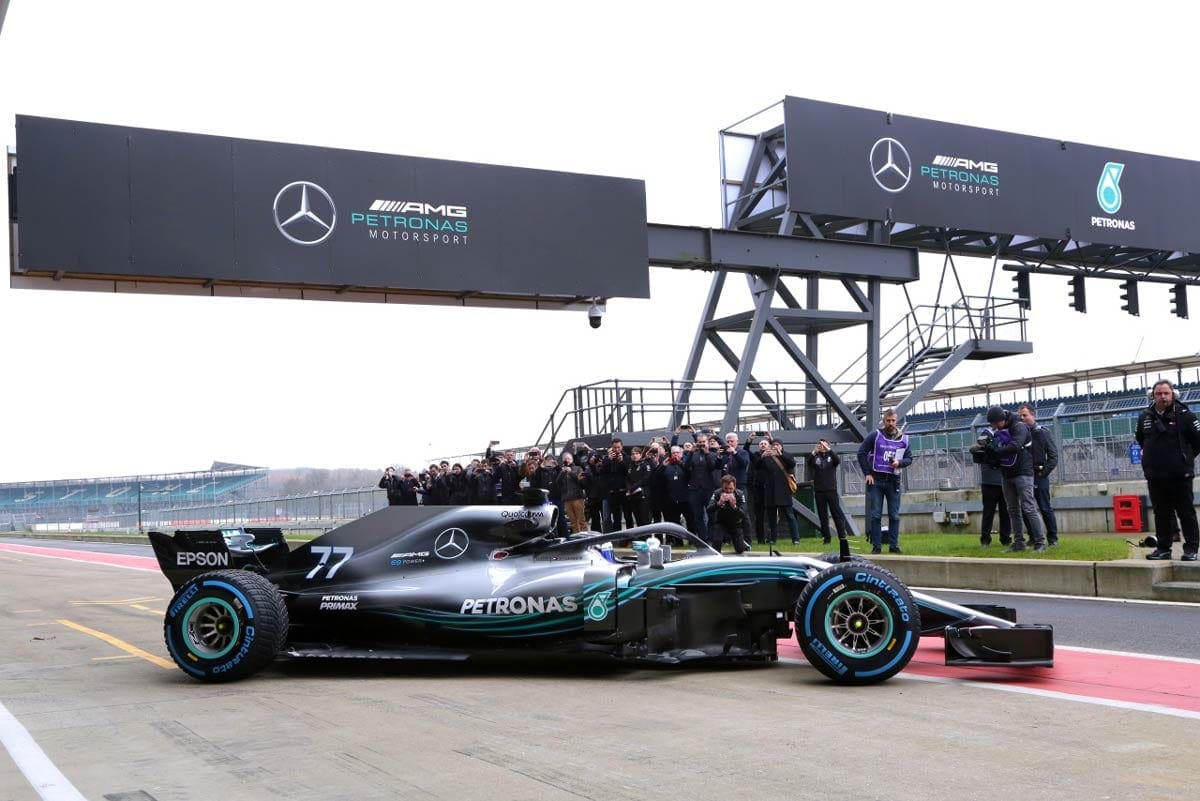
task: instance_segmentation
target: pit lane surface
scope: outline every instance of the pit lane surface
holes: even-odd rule
[[[1054,671],[968,671],[941,676],[940,640],[926,642],[906,673],[880,686],[849,689],[832,686],[805,664],[750,670],[630,670],[577,662],[495,663],[478,666],[406,665],[391,663],[282,663],[247,681],[229,685],[199,685],[168,663],[161,637],[161,615],[171,590],[163,577],[137,553],[103,555],[125,565],[74,561],[96,559],[82,547],[71,553],[42,554],[2,541],[0,553],[0,701],[83,797],[90,799],[356,799],[393,798],[514,799],[732,797],[984,798],[1002,788],[1014,797],[1183,799],[1194,795],[1186,751],[1200,729],[1200,714],[1184,718],[1199,689],[1200,663],[1117,657],[1088,686],[1150,689],[1180,699],[1170,715],[1146,711],[1160,704],[1126,707],[1068,700],[1080,691],[1074,658],[1109,656],[1061,650]],[[1176,639],[1193,641],[1200,624],[1199,609],[1123,604],[1109,614],[1139,618],[1147,628],[1167,609],[1182,616]],[[0,755],[0,799],[33,800],[39,795],[10,759]],[[1024,619],[1061,620],[1032,615],[1017,601]],[[1062,693],[1035,696],[1012,689]]]

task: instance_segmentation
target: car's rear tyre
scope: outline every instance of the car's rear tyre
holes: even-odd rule
[[[836,563],[810,579],[798,597],[795,618],[797,640],[807,660],[824,675],[841,684],[868,684],[886,680],[904,668],[914,655],[920,639],[919,612],[910,591],[893,574],[879,566],[868,562]]]
[[[275,657],[283,645],[288,627],[288,613],[280,593],[266,578],[246,570],[223,570],[198,575],[181,587],[171,600],[164,621],[164,637],[170,656],[183,671],[200,680],[214,682],[229,681],[248,677],[268,665]]]

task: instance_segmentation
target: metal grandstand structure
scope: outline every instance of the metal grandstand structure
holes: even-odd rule
[[[0,528],[22,528],[53,524],[59,528],[82,528],[93,529],[141,527],[142,518],[150,516],[160,517],[172,509],[206,503],[210,505],[253,493],[266,477],[268,468],[237,465],[217,462],[208,470],[131,476],[48,480],[0,484]]]

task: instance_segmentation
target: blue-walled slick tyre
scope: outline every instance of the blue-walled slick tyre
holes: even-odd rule
[[[220,570],[196,576],[181,587],[169,604],[164,622],[164,638],[171,657],[183,671],[199,680],[213,682],[229,681],[247,677],[267,666],[277,655],[284,642],[288,626],[288,613],[282,598],[275,586],[264,577],[246,570]]]
[[[910,591],[890,572],[872,562],[836,563],[813,577],[802,590],[797,601],[795,623],[798,642],[806,658],[816,669],[837,683],[859,685],[884,681],[904,668],[915,653],[920,637],[919,612]]]

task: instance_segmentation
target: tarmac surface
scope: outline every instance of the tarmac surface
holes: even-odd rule
[[[1060,648],[1053,670],[951,669],[941,664],[940,639],[928,637],[907,671],[882,685],[838,688],[801,661],[794,644],[783,647],[781,666],[733,670],[634,670],[575,660],[501,661],[467,665],[283,661],[248,681],[225,685],[195,683],[169,661],[162,639],[161,614],[172,593],[165,579],[134,552],[100,556],[83,543],[75,553],[41,554],[0,546],[0,732],[10,756],[0,755],[0,801],[44,798],[137,801],[176,799],[593,799],[854,797],[860,799],[966,799],[995,797],[1071,799],[1192,799],[1195,787],[1190,749],[1200,731],[1200,662],[1193,660],[1200,610],[1193,605],[1031,598],[1014,600],[1023,620],[1055,623],[1058,644],[1154,654],[1156,658]],[[27,744],[13,746],[16,725],[76,794],[67,793]],[[1010,603],[989,593],[981,601]]]

